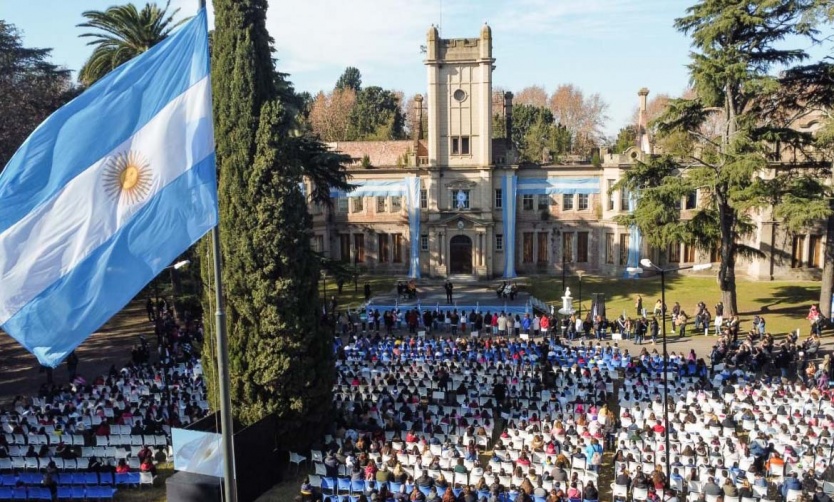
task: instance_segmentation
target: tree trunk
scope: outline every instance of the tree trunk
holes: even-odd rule
[[[718,277],[724,308],[724,317],[728,318],[738,313],[736,291],[735,268],[735,259],[736,255],[734,225],[735,214],[723,195],[717,193],[719,214],[719,222],[721,233],[721,259]]]
[[[834,213],[827,218],[826,241],[824,253],[824,262],[819,303],[819,307],[822,314],[827,318],[831,318],[831,301],[834,290]],[[832,200],[829,205],[834,209],[834,200]]]

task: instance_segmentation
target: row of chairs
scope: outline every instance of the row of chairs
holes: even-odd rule
[[[127,445],[134,446],[140,446],[144,445],[155,446],[166,446],[169,442],[168,438],[164,435],[138,435],[122,434],[116,435],[111,432],[111,436],[95,436],[96,442],[95,446],[123,446]]]
[[[135,445],[165,446],[170,442],[167,435],[131,435],[129,426],[117,426],[113,425],[109,436],[95,436],[95,446],[112,446]],[[86,444],[84,436],[80,434],[12,434],[4,434],[9,448],[48,445],[56,446],[62,442],[67,445],[82,446]]]
[[[115,494],[115,489],[107,486],[85,487],[75,487],[59,486],[57,495],[59,499],[69,500],[68,499],[82,500],[89,499],[112,500]],[[39,486],[21,487],[8,487],[0,486],[0,500],[24,500],[35,501],[39,500],[52,501],[52,494],[48,488]]]
[[[112,486],[116,485],[133,486],[152,485],[155,477],[149,472],[142,472],[136,471],[125,473],[103,473],[87,472],[71,473],[65,472],[56,474],[54,478],[57,484],[79,486],[94,486],[101,485]],[[43,475],[36,472],[24,472],[24,473],[0,475],[0,486],[15,487],[19,482],[25,485],[39,485],[42,481]]]
[[[68,471],[85,470],[88,468],[89,460],[86,456],[76,459],[48,458],[40,459],[36,457],[12,457],[10,458],[0,458],[0,472],[7,471],[37,471],[47,467],[50,462],[54,462],[56,468],[60,471]],[[96,458],[102,462],[108,462],[114,465],[119,459],[125,459],[128,466],[132,469],[137,469],[141,466],[138,457],[122,455],[113,456],[109,455],[96,455]]]

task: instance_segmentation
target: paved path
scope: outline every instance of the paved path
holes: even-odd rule
[[[130,360],[132,348],[139,343],[139,335],[144,333],[153,348],[155,344],[153,325],[147,321],[143,304],[139,302],[131,303],[97,332],[88,338],[76,351],[79,358],[78,373],[89,380],[94,377],[108,372],[112,364],[119,368]],[[7,403],[17,395],[36,396],[42,384],[46,383],[46,375],[39,372],[39,365],[37,359],[6,333],[0,332],[0,403]],[[60,385],[68,382],[68,372],[64,363],[54,370],[54,382]]]
[[[523,308],[530,299],[530,295],[522,289],[514,301],[496,298],[495,290],[502,281],[479,282],[471,280],[453,280],[454,288],[453,304],[459,306],[478,306],[482,313],[500,311],[508,306]],[[442,280],[421,280],[418,289],[418,298],[413,300],[397,299],[396,287],[372,297],[371,306],[386,307],[398,304],[401,309],[415,307],[419,304],[424,309],[434,309],[438,304],[442,309],[448,306]],[[671,323],[667,323],[667,350],[671,353],[687,353],[693,349],[699,357],[707,358],[718,338],[713,334],[706,336],[702,332],[696,334],[690,325],[686,337],[680,338],[671,332]],[[662,354],[661,336],[654,345],[649,341],[639,345],[631,341],[612,341],[610,333],[602,343],[616,344],[623,348],[628,348],[631,355],[638,355],[644,346],[650,353],[655,349]],[[821,350],[834,350],[834,339],[829,332],[824,333]],[[596,344],[596,340],[587,339],[586,343]],[[801,336],[805,338],[810,333],[806,330]],[[574,342],[579,344],[580,338]]]
[[[464,307],[478,306],[482,312],[499,310],[507,306],[514,307],[524,307],[530,299],[529,293],[521,291],[514,300],[498,298],[495,291],[501,282],[490,283],[453,281],[453,301],[450,305],[446,300],[446,295],[442,282],[434,282],[428,283],[420,282],[416,299],[397,298],[396,287],[371,297],[371,307],[378,306],[390,306],[399,305],[400,309],[405,309],[420,306],[424,309],[433,309],[437,307],[459,306]]]

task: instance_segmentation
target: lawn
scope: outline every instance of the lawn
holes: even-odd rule
[[[799,328],[803,336],[808,333],[808,324],[805,319],[810,305],[819,301],[820,282],[770,282],[739,279],[737,284],[738,304],[743,329],[749,329],[753,316],[760,315],[765,318],[767,330],[775,335],[782,334]],[[644,308],[651,312],[655,302],[661,295],[660,276],[636,279],[584,276],[581,285],[581,307],[584,312],[591,307],[591,294],[596,293],[604,294],[609,319],[624,313],[633,317],[635,313],[635,299],[638,294],[642,295]],[[720,292],[715,278],[711,276],[672,274],[666,276],[666,302],[670,310],[675,302],[679,302],[683,310],[690,315],[690,323],[697,303],[702,300],[714,317],[714,306],[720,299]],[[561,277],[531,277],[524,280],[530,293],[540,300],[560,306],[563,293]],[[573,307],[579,308],[580,285],[579,277],[567,277],[566,284],[574,298]]]
[[[350,281],[343,284],[342,292],[338,294],[338,288],[336,283],[332,278],[328,278],[326,282],[326,296],[329,309],[329,301],[332,296],[336,296],[339,310],[346,308],[356,308],[365,303],[364,290],[364,286],[367,282],[371,287],[372,295],[388,292],[395,288],[396,281],[398,278],[385,275],[366,275],[364,276],[359,276],[356,282]],[[323,286],[322,280],[318,283],[318,292],[320,297],[322,296]]]

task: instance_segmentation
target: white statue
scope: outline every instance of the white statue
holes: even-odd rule
[[[456,197],[457,203],[456,207],[459,209],[464,209],[466,206],[466,195],[463,190],[458,190]]]
[[[569,287],[567,287],[564,294],[564,297],[569,298],[571,298],[571,293]]]

